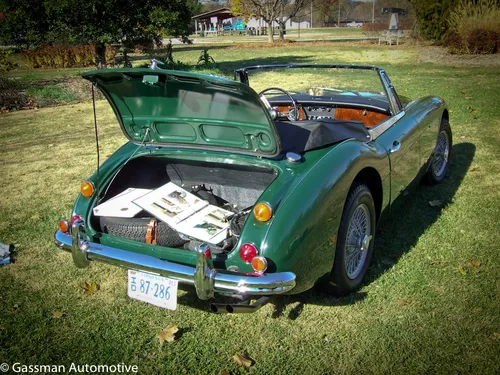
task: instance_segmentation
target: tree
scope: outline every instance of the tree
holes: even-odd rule
[[[143,0],[139,1],[125,0],[29,0],[1,0],[0,5],[0,10],[5,16],[1,23],[1,30],[0,34],[5,42],[12,43],[21,46],[35,46],[45,43],[67,43],[71,44],[86,43],[94,43],[96,53],[96,66],[101,67],[106,65],[105,53],[107,44],[121,42],[131,45],[146,41],[152,41],[159,42],[163,33],[175,36],[187,36],[189,32],[189,27],[192,11],[195,5],[194,0]]]
[[[23,47],[27,47],[41,44],[44,35],[48,34],[50,21],[45,14],[44,3],[42,0],[34,0],[30,1],[20,0],[0,0],[0,12],[4,15],[0,21],[0,39],[3,44],[9,44]]]
[[[448,18],[450,11],[455,8],[459,0],[444,0],[440,1],[428,0],[409,0],[415,8],[416,16],[418,23],[418,27],[422,36],[428,39],[442,39],[445,35],[449,27]]]
[[[353,14],[353,20],[357,21],[370,22],[371,22],[373,14],[374,14],[373,9],[373,2],[360,2],[355,8]]]
[[[222,2],[216,1],[209,1],[209,2],[202,3],[204,4],[199,3],[199,10],[195,13],[198,14],[208,12],[219,9],[225,6],[226,4]]]
[[[268,41],[272,43],[274,40],[272,25],[273,21],[277,22],[280,26],[280,39],[284,40],[284,35],[283,31],[286,23],[289,19],[296,16],[299,11],[310,5],[311,0],[231,0],[231,9],[234,14],[249,18],[253,16],[257,18],[261,18],[267,23]]]
[[[313,4],[314,10],[314,16],[316,23],[318,20],[320,25],[325,26],[332,24],[337,22],[338,17],[339,3],[340,0],[314,0]]]

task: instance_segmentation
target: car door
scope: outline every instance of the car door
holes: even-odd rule
[[[391,169],[391,204],[395,201],[397,197],[410,188],[417,175],[420,168],[420,144],[419,140],[420,134],[417,127],[417,123],[413,116],[407,116],[403,110],[400,100],[394,88],[385,71],[381,71],[380,75],[388,96],[391,106],[393,117],[387,120],[385,124],[381,124],[382,129],[376,140],[377,144],[385,149],[389,157]]]
[[[376,138],[376,143],[385,149],[389,157],[391,170],[391,204],[402,193],[410,188],[412,182],[417,175],[420,165],[419,142],[419,133],[417,129],[415,121],[407,116],[402,111],[396,118],[397,120],[383,133]]]

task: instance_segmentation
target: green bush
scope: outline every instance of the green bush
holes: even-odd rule
[[[184,70],[189,70],[190,66],[178,60],[176,62],[173,56],[173,50],[171,41],[163,48],[152,49],[148,51],[148,55],[150,59],[155,59],[163,63],[158,66],[163,69]],[[149,67],[149,64],[145,65]]]
[[[450,14],[450,31],[445,40],[445,44],[451,53],[462,54],[488,54],[497,53],[500,49],[500,7],[495,0],[480,0],[476,1],[466,0],[461,0],[455,8]]]
[[[0,49],[0,71],[8,71],[12,69],[17,65],[12,62],[13,61],[10,61],[9,57],[12,52],[12,50],[2,49]]]
[[[450,11],[454,9],[459,0],[442,0],[438,1],[434,0],[410,0],[410,1],[414,7],[416,15],[418,21],[417,26],[417,30],[423,38],[428,39],[442,40],[449,29],[449,24],[448,22]]]
[[[215,65],[215,61],[213,57],[209,54],[209,50],[208,48],[204,48],[201,52],[199,57],[198,59],[197,66],[200,67],[209,68]]]

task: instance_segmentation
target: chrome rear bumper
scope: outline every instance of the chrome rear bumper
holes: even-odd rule
[[[88,266],[90,260],[95,260],[133,270],[148,272],[170,278],[185,284],[194,285],[199,299],[206,300],[213,297],[214,293],[220,293],[226,295],[253,296],[272,295],[284,293],[294,288],[295,284],[295,274],[291,272],[273,273],[256,276],[250,276],[216,270],[210,257],[205,257],[206,247],[201,246],[197,253],[197,263],[196,267],[189,266],[158,259],[154,257],[123,250],[91,242],[87,239],[83,221],[76,221],[72,226],[71,234],[66,234],[57,229],[54,236],[56,245],[61,249],[71,252],[76,265],[81,268]]]

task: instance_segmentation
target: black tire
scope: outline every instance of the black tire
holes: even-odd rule
[[[322,285],[322,289],[328,293],[338,296],[344,296],[358,289],[361,285],[369,265],[373,249],[373,245],[375,236],[376,218],[375,206],[371,192],[367,186],[355,182],[350,189],[344,208],[338,233],[335,256],[333,267],[329,276],[329,280]],[[366,218],[367,226],[364,228],[366,233],[360,235],[360,240],[366,240],[359,243],[359,249],[355,246],[351,244],[356,230],[350,228],[355,225],[354,221],[359,220],[359,217]],[[359,254],[359,260],[358,265],[355,270],[349,269],[352,265],[346,265],[346,256],[348,252]],[[346,245],[351,249],[347,250]],[[352,259],[357,258],[355,255]],[[347,237],[351,234],[350,238]]]
[[[429,161],[429,166],[425,178],[425,182],[432,185],[440,183],[445,177],[447,173],[449,165],[449,161],[451,156],[452,142],[452,135],[451,128],[447,119],[442,119],[436,143],[436,147]],[[440,148],[440,142],[442,142],[442,137],[446,137],[446,151],[442,151]],[[440,166],[440,161],[445,164]]]
[[[114,236],[145,243],[146,239],[147,226],[151,219],[152,218],[127,218],[105,217],[100,217],[100,223],[101,231]],[[157,229],[157,234],[156,241],[158,245],[170,247],[182,247],[187,242],[180,237],[176,231],[163,222],[158,222]]]

